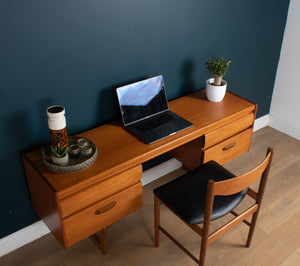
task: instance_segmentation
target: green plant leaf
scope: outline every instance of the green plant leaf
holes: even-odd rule
[[[214,57],[212,57],[207,59],[206,64],[207,69],[210,73],[219,77],[221,77],[226,74],[227,70],[228,72],[229,65],[231,62],[232,61],[227,61],[222,57],[217,59]]]
[[[59,144],[57,144],[59,145],[54,147],[50,146],[50,147],[55,157],[60,158],[64,156],[65,156],[65,155],[67,151],[67,147],[65,148]]]

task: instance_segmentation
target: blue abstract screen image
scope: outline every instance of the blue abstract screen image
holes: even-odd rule
[[[128,125],[132,123],[154,115],[162,112],[168,109],[167,101],[164,86],[163,78],[161,75],[155,77],[131,84],[121,87],[117,88],[117,93],[124,125]]]

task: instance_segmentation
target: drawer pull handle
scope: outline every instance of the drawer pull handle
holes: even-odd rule
[[[113,202],[95,211],[95,214],[98,215],[99,215],[113,208],[116,204],[116,203],[114,200]]]
[[[230,144],[224,147],[223,146],[223,151],[226,151],[230,149],[235,146],[236,142],[234,142]]]

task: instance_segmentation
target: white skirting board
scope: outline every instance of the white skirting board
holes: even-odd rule
[[[42,220],[39,221],[16,232],[5,237],[1,239],[0,240],[0,257],[29,243],[45,235],[50,232],[46,225],[44,224]]]
[[[278,117],[271,114],[269,116],[269,121],[268,125],[276,130],[281,132],[298,140],[300,140],[300,130],[299,125],[297,125],[298,127],[297,129],[293,124],[286,121]]]
[[[263,116],[255,120],[254,124],[253,131],[254,132],[265,127],[269,125],[269,115],[264,115],[266,116]]]
[[[43,236],[50,232],[46,225],[41,220],[35,223],[16,232],[1,239],[0,240],[0,257],[29,243]],[[156,166],[144,172],[141,180],[143,185],[145,185],[173,171],[181,167],[183,165],[175,159],[171,159]],[[254,127],[254,132],[264,127],[269,125],[269,114],[255,120]]]

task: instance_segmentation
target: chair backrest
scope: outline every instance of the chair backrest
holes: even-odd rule
[[[274,152],[272,148],[268,148],[267,154],[266,157],[257,167],[250,171],[240,176],[230,179],[216,182],[212,180],[209,181],[213,187],[213,191],[212,192],[213,196],[219,195],[221,196],[230,195],[238,193],[247,188],[253,183],[260,177],[262,177],[261,181],[260,186],[266,183],[266,181]]]
[[[265,159],[255,168],[247,173],[237,177],[230,179],[222,181],[215,182],[214,180],[210,179],[207,186],[207,191],[205,208],[204,223],[205,232],[203,234],[208,236],[209,232],[209,226],[211,219],[212,212],[214,199],[215,196],[223,196],[230,195],[238,193],[247,188],[253,183],[260,177],[261,177],[259,188],[257,193],[250,189],[251,195],[256,201],[257,208],[259,208],[262,200],[272,159],[274,153],[272,148],[268,148],[267,154]]]

